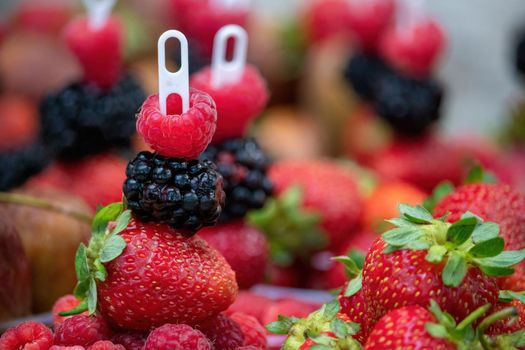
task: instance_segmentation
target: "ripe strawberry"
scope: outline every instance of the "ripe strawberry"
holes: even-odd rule
[[[469,211],[485,220],[494,222],[499,225],[501,237],[505,239],[505,248],[509,250],[517,250],[525,248],[525,236],[522,235],[525,230],[525,196],[506,185],[500,184],[469,184],[458,188],[440,201],[434,210],[434,215],[438,217],[450,212],[447,220],[452,222],[458,219],[463,212]],[[516,266],[516,273],[500,280],[500,288],[520,291],[525,289],[525,264],[522,263]]]
[[[229,223],[205,228],[199,231],[199,235],[222,254],[235,273],[237,282],[240,289],[247,289],[254,285],[263,281],[268,261],[268,246],[266,238],[261,232],[241,221],[237,221]]]
[[[345,296],[345,293],[348,288],[348,283],[346,283],[338,297],[341,308],[340,312],[346,315],[350,321],[359,324],[360,326],[359,332],[354,335],[354,336],[359,342],[364,343],[368,337],[371,325],[367,316],[368,314],[366,301],[362,289],[355,294],[350,296]]]
[[[118,81],[121,75],[122,65],[122,30],[120,22],[115,17],[111,17],[99,28],[92,28],[87,19],[83,18],[72,21],[65,29],[65,35],[66,41],[70,49],[77,57],[84,69],[84,78],[87,83],[91,83],[102,89],[109,89]]]
[[[493,335],[497,335],[508,334],[516,332],[520,330],[525,329],[525,305],[521,301],[516,299],[512,299],[511,301],[501,302],[495,306],[494,311],[495,312],[511,307],[516,308],[517,314],[516,316],[511,318],[500,320],[492,324],[487,331],[488,334]]]
[[[216,130],[217,118],[216,106],[212,98],[206,93],[190,88],[189,107],[187,112],[182,112],[182,101],[178,95],[172,94],[167,98],[167,115],[163,115],[160,110],[158,95],[152,95],[148,97],[142,106],[137,119],[137,130],[150,147],[162,155],[176,158],[195,159],[201,154],[210,142]]]
[[[229,317],[233,320],[239,324],[244,335],[244,345],[253,346],[262,349],[266,349],[268,344],[267,339],[266,330],[256,318],[247,314],[241,313],[234,313]]]
[[[2,126],[0,130],[0,152],[17,148],[28,144],[36,138],[39,129],[38,122],[38,112],[36,107],[32,102],[21,96],[5,94],[0,97],[0,122]]]
[[[431,298],[458,320],[463,319],[475,309],[488,303],[494,305],[498,297],[498,288],[495,276],[506,275],[513,273],[512,267],[523,260],[525,253],[521,251],[503,251],[504,239],[498,236],[498,226],[492,223],[485,223],[468,212],[453,224],[447,223],[442,219],[434,219],[430,213],[422,207],[412,207],[400,204],[401,218],[390,220],[396,227],[377,239],[370,250],[365,260],[362,276],[362,286],[371,320],[374,322],[391,310],[404,306],[413,305],[427,306]]]
[[[260,323],[264,324],[263,319],[265,313],[268,307],[270,307],[274,302],[270,299],[266,297],[255,294],[248,291],[240,291],[234,303],[230,306],[226,312],[229,315],[231,315],[238,312],[247,314],[252,316],[256,318]]]
[[[208,93],[216,103],[217,113],[217,128],[212,140],[213,143],[219,143],[227,139],[245,136],[247,129],[250,125],[251,121],[260,114],[267,102],[269,97],[268,89],[264,80],[257,68],[251,65],[247,65],[243,74],[238,82],[217,87],[212,84],[212,78],[211,68],[207,67],[192,75],[190,84],[193,88]]]
[[[53,324],[55,329],[64,322],[64,320],[73,316],[60,316],[59,313],[67,311],[72,309],[76,307],[80,304],[80,300],[78,300],[75,296],[71,295],[64,295],[56,301],[52,308]],[[87,311],[86,313],[82,313],[87,316]]]
[[[187,325],[181,324],[166,324],[151,332],[146,341],[144,346],[144,350],[170,350],[174,349],[181,350],[210,350],[214,349],[212,345],[201,332]]]
[[[73,346],[76,345],[87,347],[101,340],[106,340],[110,338],[111,332],[106,322],[102,317],[98,316],[76,315],[67,319],[59,325],[55,331],[54,340],[55,345]]]
[[[32,321],[27,321],[15,327],[11,328],[4,332],[0,338],[0,349],[5,350],[21,350],[19,349],[27,350],[32,349],[47,350],[53,345],[53,335],[50,329],[43,324]]]
[[[195,327],[202,332],[211,342],[215,350],[231,350],[244,345],[244,334],[239,324],[231,318],[225,314],[222,313],[212,318],[211,318]]]

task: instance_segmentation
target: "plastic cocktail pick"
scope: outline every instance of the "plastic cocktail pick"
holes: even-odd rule
[[[97,29],[103,26],[106,22],[117,0],[82,0],[86,9],[88,13],[88,21],[90,28]]]
[[[251,0],[210,0],[210,6],[211,4],[212,8],[219,9],[229,8],[232,9],[247,10],[249,9],[251,4]]]
[[[182,100],[182,109],[183,113],[187,112],[189,108],[189,76],[188,53],[188,42],[184,34],[176,30],[168,30],[159,37],[158,44],[158,69],[159,91],[159,103],[162,114],[167,115],[167,97],[173,93],[178,94]],[[166,42],[170,37],[178,40],[180,44],[181,65],[178,71],[174,72],[169,71],[166,66],[165,50]]]
[[[226,84],[239,82],[245,69],[248,43],[248,36],[245,30],[241,27],[237,25],[227,25],[220,29],[215,36],[212,60],[212,71],[211,75],[212,85],[215,87],[219,87]],[[228,38],[234,38],[234,50],[232,60],[228,61],[226,57],[227,51]]]

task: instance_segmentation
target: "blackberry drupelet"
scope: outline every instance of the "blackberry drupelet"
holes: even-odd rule
[[[224,203],[223,178],[215,169],[215,165],[209,161],[188,160],[166,157],[158,154],[145,151],[138,154],[128,165],[126,171],[127,178],[124,183],[123,190],[127,205],[138,219],[145,221],[155,221],[168,224],[174,228],[181,230],[184,235],[191,236],[199,229],[205,226],[212,226],[217,222]]]
[[[374,99],[375,88],[377,80],[382,76],[391,72],[391,70],[379,57],[375,56],[358,53],[352,57],[345,70],[344,74],[346,79],[352,86],[355,91],[362,99],[370,101]]]
[[[0,191],[7,191],[24,184],[29,178],[41,172],[52,160],[45,145],[37,141],[33,143],[22,147],[18,149],[0,153]]]
[[[135,132],[135,116],[146,96],[139,84],[133,77],[126,75],[109,91],[101,90],[94,86],[79,82],[72,84],[60,91],[45,98],[40,107],[42,124],[42,139],[49,145],[56,156],[65,159],[76,159],[86,156],[99,153],[113,147],[128,147],[130,139]]]
[[[400,134],[408,136],[417,136],[423,133],[427,130],[439,119],[441,103],[443,96],[443,90],[440,84],[436,81],[432,79],[416,79],[404,76],[396,72],[391,72],[380,77],[377,83],[374,99],[374,107],[378,115],[391,125],[394,130]]]
[[[251,209],[258,209],[263,207],[266,201],[272,194],[273,190],[273,186],[266,174],[270,161],[266,154],[262,151],[255,139],[251,138],[234,138],[217,145],[210,145],[199,159],[207,159],[213,161],[224,178],[224,187],[226,195],[226,202],[219,221],[225,222],[235,218],[242,217]]]

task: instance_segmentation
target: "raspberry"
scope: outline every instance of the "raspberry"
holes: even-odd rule
[[[0,349],[5,350],[28,350],[32,349],[43,350],[47,350],[53,345],[53,335],[50,329],[45,326],[44,324],[32,321],[27,321],[17,326],[9,329],[0,337]]]
[[[163,115],[160,110],[158,95],[151,95],[144,102],[138,116],[136,126],[138,133],[142,135],[146,143],[159,153],[165,156],[178,158],[191,159],[196,159],[209,144],[216,130],[217,114],[215,103],[207,93],[190,88],[189,110],[181,114],[182,101],[178,95],[172,94],[167,98],[167,115]]]
[[[152,331],[148,337],[144,346],[144,350],[171,350],[175,349],[180,350],[210,350],[214,349],[208,339],[199,331],[187,325],[181,324],[173,325],[175,324],[167,324]]]
[[[120,344],[124,346],[128,350],[142,350],[144,346],[147,336],[140,333],[127,332],[123,333],[117,333],[112,336],[111,341],[115,344]]]
[[[244,345],[254,346],[258,348],[267,349],[267,338],[265,329],[259,322],[255,317],[242,313],[235,313],[230,316],[233,320],[239,324],[244,335]]]
[[[203,332],[212,343],[215,350],[231,350],[244,345],[244,340],[245,340],[243,332],[239,324],[225,314],[222,313],[200,325],[197,328]]]
[[[118,344],[114,344],[113,342],[105,340],[101,340],[103,341],[98,341],[89,347],[88,350],[128,350],[122,345]]]
[[[251,346],[246,346],[238,347],[234,350],[262,350],[267,348],[265,347],[263,348],[255,346],[249,345]]]
[[[384,62],[384,61],[377,57],[372,55],[356,54],[351,59],[344,73],[345,77],[352,86],[355,92],[363,99],[368,101],[372,101],[374,97],[377,82],[380,77],[390,72],[391,70]]]
[[[246,291],[240,291],[234,303],[227,309],[226,313],[229,315],[239,312],[250,315],[254,317],[260,322],[262,323],[263,318],[267,308],[269,308],[274,302],[270,299],[266,297],[262,296]]]
[[[68,346],[79,345],[87,347],[100,340],[105,340],[109,339],[111,335],[109,327],[107,325],[105,320],[99,316],[76,315],[65,320],[59,325],[55,331],[54,341],[56,345],[64,345]]]
[[[155,221],[166,223],[175,228],[188,231],[187,235],[191,235],[204,226],[210,226],[215,224],[221,212],[224,200],[223,183],[222,176],[214,170],[215,166],[209,161],[200,162],[196,160],[188,161],[163,156],[145,151],[138,154],[136,158],[129,163],[126,171],[127,179],[124,184],[123,190],[128,206],[141,221]]]
[[[270,164],[269,158],[261,149],[256,141],[251,138],[237,138],[228,140],[221,144],[209,146],[199,159],[209,159],[216,164],[218,170],[224,178],[224,188],[226,195],[226,204],[219,219],[223,222],[236,218],[244,217],[249,210],[262,208],[273,191],[273,186],[267,174],[267,170]]]
[[[100,28],[94,29],[90,28],[87,19],[81,19],[71,22],[67,27],[65,31],[65,38],[70,49],[74,52],[84,69],[84,78],[86,82],[95,84],[97,86],[104,89],[109,89],[117,82],[121,75],[122,63],[122,39],[121,26],[118,20],[114,18],[109,18],[105,24]]]
[[[132,77],[126,74],[109,90],[102,90],[96,87],[76,82],[61,90],[46,97],[40,105],[42,132],[42,138],[55,154],[62,158],[75,159],[89,155],[100,153],[114,147],[128,147],[131,138],[135,133],[135,115],[146,97],[139,83]]]
[[[73,346],[68,346],[54,345],[48,350],[87,350],[82,346],[77,345]]]
[[[60,312],[68,311],[74,308],[80,304],[80,302],[75,296],[71,295],[65,295],[58,299],[53,306],[52,311],[54,328],[56,329],[64,320],[72,316],[63,316],[65,317],[59,315]],[[83,315],[87,315],[87,312],[84,312]]]
[[[204,91],[210,95],[216,103],[218,119],[217,122],[217,128],[212,140],[213,143],[218,143],[230,138],[243,137],[252,120],[260,113],[268,101],[269,95],[268,89],[265,82],[260,73],[255,67],[248,65],[239,81],[235,83],[217,87],[213,86],[211,82],[211,68],[208,67],[193,75],[191,79],[190,84],[193,88]]]

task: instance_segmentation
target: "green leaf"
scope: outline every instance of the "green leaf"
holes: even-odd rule
[[[329,345],[315,344],[317,345],[313,345],[308,348],[310,350],[331,350],[335,349],[331,346]]]
[[[417,240],[423,233],[420,227],[398,227],[383,233],[382,238],[387,244],[398,246],[403,246],[410,242]]]
[[[82,242],[76,252],[75,261],[75,267],[76,275],[77,279],[79,282],[87,280],[90,277],[87,256],[87,251],[86,246]]]
[[[391,218],[393,219],[384,220],[387,222],[397,227],[405,227],[409,226],[410,227],[417,226],[419,225],[403,218]]]
[[[437,204],[447,195],[454,191],[454,185],[448,181],[444,181],[439,184],[434,188],[433,192],[423,203],[423,207],[430,212],[432,212]]]
[[[362,270],[364,265],[365,257],[365,256],[361,251],[354,249],[347,253],[347,255],[355,262],[355,263],[359,269],[360,270]]]
[[[429,249],[430,246],[428,242],[417,240],[409,242],[408,242],[405,247],[411,250],[425,250]]]
[[[105,267],[100,261],[99,259],[95,259],[94,264],[95,269],[94,276],[97,280],[104,282],[107,277],[107,271]]]
[[[351,276],[352,278],[359,274],[361,270],[353,259],[348,256],[336,256],[338,257],[334,257],[331,259],[341,263],[342,263],[345,268],[347,275]]]
[[[336,317],[332,320],[330,324],[330,328],[335,335],[339,338],[344,338],[349,335],[348,334],[348,327],[345,322],[340,319]]]
[[[289,328],[290,330],[290,325],[285,322],[279,321],[275,321],[266,325],[266,329],[270,332],[274,334],[281,334],[283,335],[288,334]]]
[[[122,237],[118,235],[114,235],[109,237],[104,243],[101,250],[100,255],[100,262],[105,263],[112,261],[122,253],[126,246],[126,242]]]
[[[515,299],[516,300],[520,301],[521,303],[525,304],[525,292],[517,292],[509,290],[500,290],[499,295],[499,301],[502,302],[509,302]]]
[[[115,221],[122,212],[123,212],[124,208],[123,203],[113,203],[99,210],[95,216],[92,223],[92,237],[97,238],[104,235],[107,228],[108,223],[111,221]]]
[[[521,262],[525,257],[525,249],[515,251],[505,251],[496,256],[487,258],[477,259],[480,264],[481,265],[495,267],[510,267],[515,265]]]
[[[412,206],[404,204],[400,204],[398,207],[399,211],[403,217],[414,223],[422,224],[423,223],[431,223],[433,219],[432,214],[428,210],[423,207],[419,205],[415,206]]]
[[[499,267],[489,266],[479,265],[479,267],[484,274],[488,276],[495,276],[499,277],[510,276],[514,273],[514,269],[513,268],[505,267]]]
[[[323,334],[319,334],[313,335],[309,335],[309,338],[313,340],[316,344],[317,345],[329,346],[334,342],[334,338]],[[331,346],[330,349],[332,349]]]
[[[498,237],[500,230],[499,225],[493,222],[484,222],[475,228],[474,232],[472,234],[472,240],[474,244],[480,243],[480,242],[492,239],[493,238]]]
[[[360,273],[358,276],[353,279],[349,282],[345,291],[344,294],[345,297],[349,297],[355,295],[362,287],[362,276]]]
[[[471,236],[478,223],[476,218],[465,218],[460,220],[456,222],[450,226],[447,232],[447,240],[453,243],[458,246],[466,242]]]
[[[389,254],[399,250],[403,248],[402,247],[393,245],[388,245],[384,248],[383,253],[384,254]]]
[[[332,320],[340,310],[340,306],[339,301],[336,299],[328,303],[323,306],[323,317],[327,319],[328,320]]]
[[[427,322],[425,325],[425,328],[430,335],[436,338],[447,338],[448,336],[448,332],[446,328],[443,325],[434,323]]]
[[[61,317],[76,315],[84,312],[88,310],[86,301],[82,301],[81,303],[74,308],[70,310],[64,311],[59,313],[59,316],[63,316]]]
[[[120,214],[116,220],[116,225],[114,229],[112,230],[111,235],[115,235],[123,231],[128,225],[131,219],[131,212],[130,210],[126,210]]]
[[[498,256],[497,255],[504,251],[504,239],[501,237],[496,237],[491,239],[483,241],[477,244],[469,250],[469,253],[476,257],[481,258]]]
[[[459,286],[466,274],[468,266],[465,257],[456,252],[452,251],[449,255],[447,262],[443,270],[442,275],[442,279],[444,284],[448,286],[457,287]]]
[[[434,263],[439,263],[441,262],[448,251],[446,247],[444,246],[439,245],[435,245],[430,247],[426,256],[426,260],[429,262]]]
[[[89,315],[93,315],[96,311],[97,303],[97,288],[96,284],[95,279],[91,278],[89,282],[89,287],[87,296],[86,300],[87,304],[87,307]]]
[[[89,278],[83,281],[79,281],[76,286],[73,293],[75,297],[76,297],[81,300],[84,300],[87,296],[88,291],[90,282]]]
[[[494,174],[490,172],[486,172],[481,165],[477,164],[470,169],[470,170],[465,181],[466,184],[483,183],[496,183],[497,179]]]

